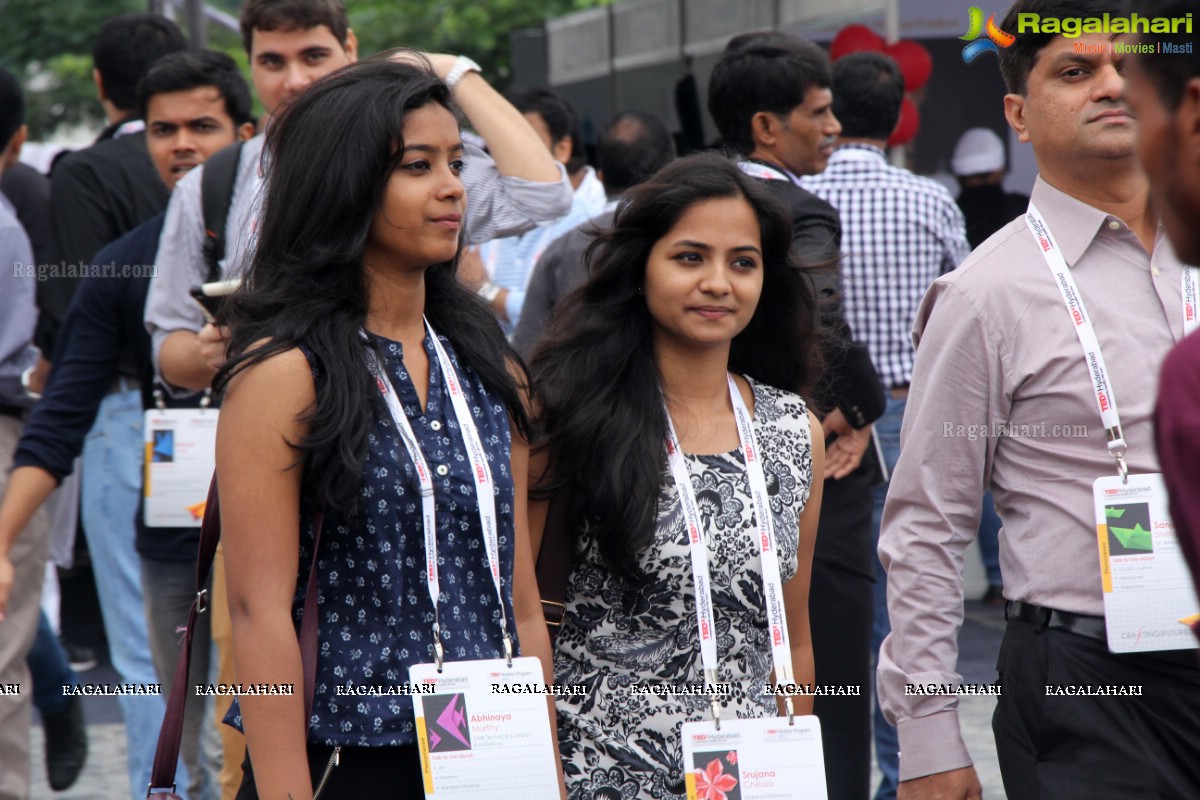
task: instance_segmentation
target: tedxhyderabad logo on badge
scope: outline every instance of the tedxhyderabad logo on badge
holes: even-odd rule
[[[962,55],[965,63],[970,63],[983,53],[988,52],[999,54],[999,49],[1009,47],[1015,40],[1015,36],[1001,29],[995,22],[995,13],[988,17],[985,24],[983,11],[978,7],[970,7],[968,28],[967,33],[959,38],[964,41],[970,42],[964,48]],[[979,38],[986,34],[986,38]]]

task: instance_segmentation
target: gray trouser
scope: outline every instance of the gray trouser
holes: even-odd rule
[[[40,509],[17,539],[8,555],[14,569],[14,583],[8,601],[5,620],[0,625],[0,800],[24,800],[30,793],[30,738],[33,689],[26,658],[36,635],[40,610],[40,600],[48,551],[49,527],[45,509]],[[6,492],[14,452],[23,424],[15,417],[0,415],[0,498]]]
[[[195,564],[191,562],[168,562],[142,558],[141,574],[152,655],[161,684],[164,698],[169,697],[181,648],[182,634],[194,598]],[[207,800],[216,796],[216,775],[219,768],[219,746],[208,699],[195,693],[194,685],[209,683],[211,644],[210,613],[198,615],[194,631],[188,690],[180,755],[188,771],[187,794],[190,800]]]

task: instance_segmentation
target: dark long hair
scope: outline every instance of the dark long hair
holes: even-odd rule
[[[407,112],[435,103],[455,112],[448,88],[428,68],[382,61],[350,65],[313,84],[275,121],[267,136],[271,160],[260,238],[244,285],[225,306],[232,329],[228,361],[215,380],[220,391],[238,371],[302,343],[311,351],[318,369],[315,404],[304,417],[310,432],[296,446],[304,455],[305,486],[313,501],[351,514],[357,507],[372,411],[384,408],[367,366],[361,331],[366,321],[368,298],[362,257],[372,220],[383,199],[387,184],[403,153],[402,130]],[[521,362],[502,336],[497,321],[483,301],[458,284],[456,259],[426,269],[426,316],[436,331],[450,339],[462,366],[472,370],[505,403],[520,433],[527,434],[528,422],[517,384],[507,367]]]
[[[573,499],[572,520],[577,533],[585,526],[598,541],[601,554],[609,568],[634,582],[642,579],[636,556],[652,539],[666,462],[663,441],[667,429],[661,383],[653,348],[653,321],[640,292],[650,251],[694,203],[716,198],[741,197],[751,206],[759,222],[763,254],[763,288],[757,308],[746,328],[732,340],[729,368],[780,388],[805,394],[819,375],[816,302],[811,282],[791,260],[792,226],[786,210],[755,180],[743,174],[732,161],[710,152],[679,159],[627,193],[617,210],[611,230],[599,237],[587,254],[593,270],[586,284],[564,300],[531,362],[539,448],[548,458],[547,474],[540,482],[540,493],[548,495],[563,490]]]

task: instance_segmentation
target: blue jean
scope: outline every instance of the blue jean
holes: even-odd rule
[[[978,531],[978,541],[980,549],[982,563],[986,573],[987,580],[990,586],[1003,586],[999,557],[999,543],[998,539],[1001,526],[1001,522],[995,510],[992,495],[989,491],[984,494],[983,501],[981,519]]]
[[[32,676],[34,705],[43,716],[64,711],[69,704],[70,698],[64,695],[62,686],[78,684],[77,677],[70,665],[65,652],[44,611],[39,616],[36,638],[26,659]]]
[[[81,499],[82,517],[113,667],[123,683],[159,683],[151,655],[140,574],[140,559],[135,549],[135,519],[142,482],[143,440],[142,404],[139,391],[134,389],[108,395],[101,403],[97,418],[84,443]],[[120,696],[119,702],[125,722],[130,783],[134,799],[143,798],[149,779],[159,730],[165,711],[164,699],[155,695]]]
[[[876,760],[882,775],[874,800],[895,800],[898,783],[898,740],[896,730],[884,717],[877,699],[874,710],[874,735]],[[888,397],[885,414],[873,423],[889,476],[897,463],[900,452],[900,432],[907,399],[896,400]],[[872,649],[877,664],[880,645],[891,630],[886,598],[887,586],[886,573],[876,554],[876,582],[873,588],[873,606]],[[873,542],[877,552],[881,521],[889,482],[874,487],[874,505],[872,521]]]

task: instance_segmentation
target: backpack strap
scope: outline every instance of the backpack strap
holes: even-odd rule
[[[201,179],[202,211],[205,230],[204,255],[207,268],[206,283],[221,280],[220,262],[225,258],[226,242],[226,226],[232,200],[241,153],[244,142],[240,141],[219,151],[204,162]]]

